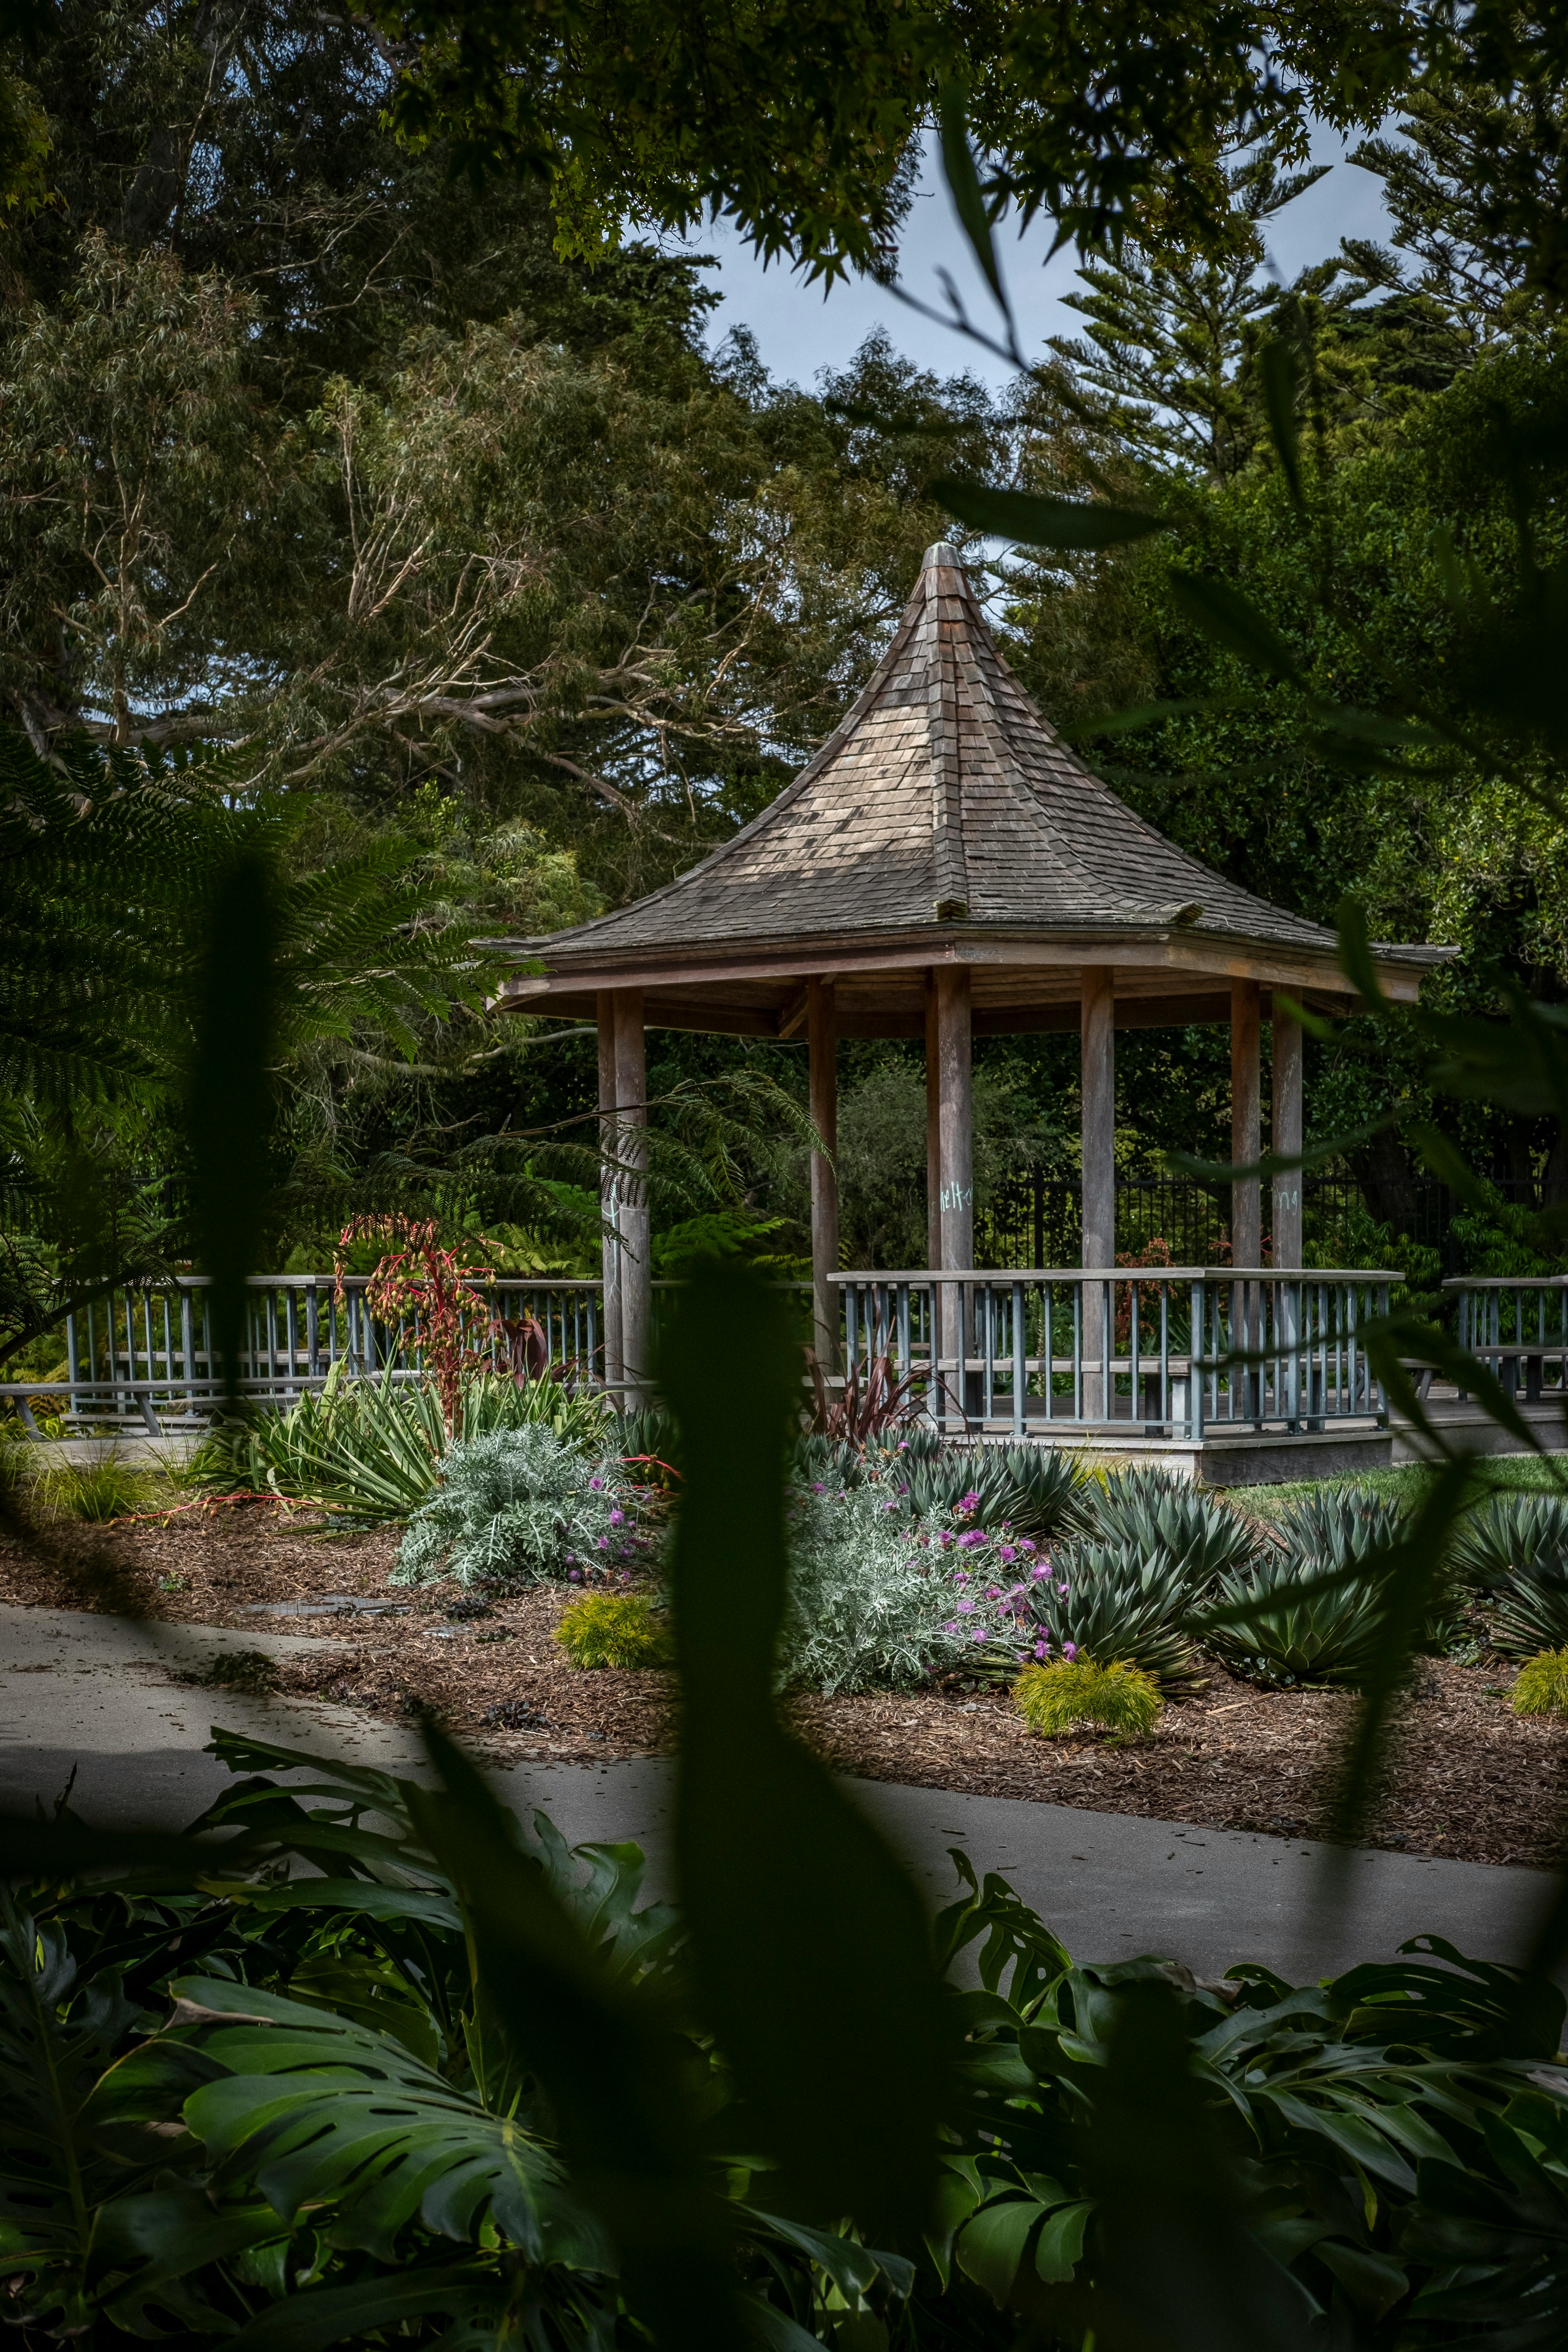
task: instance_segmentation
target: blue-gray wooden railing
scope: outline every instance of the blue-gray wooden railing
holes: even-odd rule
[[[1388,1407],[1359,1335],[1386,1307],[1398,1274],[1385,1270],[1315,1270],[1291,1274],[1226,1267],[1163,1268],[1131,1273],[1125,1269],[865,1273],[840,1275],[846,1368],[864,1391],[878,1366],[919,1392],[940,1428],[1021,1436],[1109,1428],[1197,1442],[1216,1430],[1310,1431],[1354,1421],[1384,1423]]]
[[[1568,1393],[1568,1276],[1551,1277],[1458,1278],[1442,1286],[1456,1300],[1456,1336],[1458,1345],[1486,1367],[1510,1395],[1521,1395],[1526,1402],[1563,1402]]]
[[[1386,1307],[1393,1272],[1335,1269],[1296,1275],[1215,1268],[848,1273],[834,1277],[841,1300],[839,1370],[866,1382],[879,1362],[909,1382],[913,1403],[944,1429],[1036,1434],[1108,1425],[1193,1439],[1215,1427],[1308,1429],[1387,1415],[1358,1333]],[[40,1407],[71,1428],[140,1425],[153,1433],[207,1420],[223,1395],[203,1276],[130,1286],[67,1322],[64,1379],[0,1383],[35,1434]],[[390,1324],[369,1311],[366,1276],[253,1276],[238,1379],[246,1396],[282,1404],[323,1383],[336,1365],[345,1378],[420,1379],[426,1370],[418,1315]],[[600,1283],[541,1277],[496,1280],[478,1292],[492,1320],[487,1343],[497,1370],[509,1365],[509,1325],[531,1318],[542,1335],[535,1353],[572,1383],[603,1384]],[[655,1325],[675,1283],[654,1284]]]
[[[225,1391],[211,1328],[208,1277],[185,1276],[129,1286],[65,1320],[65,1379],[0,1384],[0,1395],[14,1398],[28,1432],[37,1434],[37,1408],[54,1411],[70,1426],[130,1423],[161,1434],[171,1420],[207,1419]],[[420,1318],[412,1312],[393,1324],[372,1314],[365,1297],[370,1276],[325,1275],[256,1276],[248,1280],[247,1323],[238,1365],[239,1390],[249,1398],[284,1403],[323,1383],[337,1365],[344,1377],[420,1378],[426,1370]],[[509,1363],[508,1322],[519,1325],[531,1314],[542,1329],[543,1360],[571,1380],[595,1381],[601,1375],[600,1284],[591,1281],[500,1279],[478,1289],[478,1301],[493,1318],[487,1344],[497,1370]]]

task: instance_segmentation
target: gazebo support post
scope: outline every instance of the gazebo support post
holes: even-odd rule
[[[1260,985],[1256,980],[1233,980],[1231,986],[1232,1131],[1231,1143],[1233,1167],[1255,1167],[1261,1153]],[[1232,1180],[1232,1265],[1254,1269],[1260,1265],[1262,1247],[1260,1181],[1256,1174]],[[1233,1286],[1231,1347],[1252,1354],[1263,1345],[1261,1286],[1255,1283]],[[1234,1369],[1231,1376],[1233,1388],[1238,1380],[1251,1412],[1261,1412],[1263,1372],[1261,1366]]]
[[[646,1051],[642,991],[638,989],[615,990],[616,1077],[616,1109],[620,1126],[621,1190],[618,1218],[624,1393],[626,1410],[637,1410],[648,1402],[651,1349],[650,1222],[646,1182],[647,1159]]]
[[[606,1388],[617,1391],[624,1378],[619,1222],[621,1150],[616,1120],[616,994],[612,990],[599,990],[596,995],[601,1207],[605,1226],[602,1237],[603,1300],[602,1307],[603,1378]]]
[[[940,1267],[966,1270],[973,1266],[973,1232],[971,979],[967,966],[938,966],[934,983],[938,1078]],[[961,1410],[967,1411],[964,1360],[968,1351],[963,1288],[956,1285],[942,1286],[941,1354],[956,1360],[950,1401]]]
[[[942,1177],[940,1109],[940,1058],[938,1042],[936,971],[930,967],[925,973],[925,1036],[928,1245],[927,1265],[935,1270],[942,1261],[941,1195]]]
[[[1303,1035],[1300,1023],[1277,1007],[1272,1015],[1272,1144],[1275,1154],[1281,1159],[1299,1160],[1303,1143]],[[1272,1210],[1272,1265],[1279,1270],[1298,1270],[1303,1262],[1302,1171],[1295,1167],[1280,1171],[1274,1178]]]
[[[838,1294],[828,1277],[837,1273],[839,1261],[839,1206],[837,1168],[836,994],[832,982],[812,979],[807,982],[808,1076],[810,1115],[823,1148],[811,1153],[812,1249],[816,1359],[826,1375],[838,1370]]]
[[[1255,1166],[1260,1156],[1260,986],[1255,980],[1234,980],[1231,984],[1232,1160],[1235,1166]],[[1257,1175],[1232,1181],[1232,1264],[1256,1268],[1261,1258],[1260,1184]]]
[[[1081,1265],[1086,1268],[1112,1267],[1115,1261],[1115,1181],[1114,971],[1110,966],[1085,966],[1080,979],[1080,1064],[1082,1227]],[[1102,1284],[1082,1285],[1083,1415],[1088,1420],[1110,1418],[1115,1389],[1100,1358],[1106,1304]]]

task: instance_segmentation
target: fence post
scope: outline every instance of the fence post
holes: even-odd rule
[[[1200,1369],[1205,1307],[1205,1286],[1200,1278],[1192,1285],[1189,1316],[1189,1427],[1191,1441],[1195,1445],[1203,1442],[1205,1423],[1203,1374]]]

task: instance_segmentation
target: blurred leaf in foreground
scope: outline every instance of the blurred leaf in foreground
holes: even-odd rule
[[[680,1890],[702,2007],[733,2066],[761,2147],[784,2167],[784,2192],[816,2215],[850,2210],[868,2228],[912,2231],[922,2224],[937,2181],[937,2129],[949,2095],[950,2030],[917,1892],[875,1832],[777,1717],[773,1657],[786,1596],[784,1443],[798,1391],[799,1360],[783,1295],[735,1263],[712,1262],[694,1271],[662,1366],[664,1388],[680,1425],[686,1480],[673,1568],[676,1636],[684,1706],[677,1827]]]

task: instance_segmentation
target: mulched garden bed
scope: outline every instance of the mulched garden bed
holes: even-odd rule
[[[466,1616],[471,1600],[448,1581],[411,1591],[387,1586],[397,1531],[324,1538],[312,1514],[250,1504],[104,1528],[54,1526],[40,1550],[0,1546],[0,1600],[326,1637],[331,1650],[279,1663],[277,1686],[397,1719],[430,1707],[467,1742],[499,1758],[594,1760],[660,1752],[671,1743],[674,1695],[665,1675],[573,1669],[552,1636],[569,1591],[540,1586]],[[1153,1738],[1124,1748],[1095,1736],[1044,1743],[1026,1732],[1003,1693],[983,1688],[796,1699],[792,1711],[804,1737],[833,1764],[862,1777],[1300,1838],[1323,1827],[1330,1774],[1351,1722],[1354,1699],[1325,1691],[1264,1693],[1212,1667],[1194,1697],[1168,1706]],[[1513,1717],[1507,1698],[1512,1669],[1424,1661],[1404,1713],[1398,1754],[1371,1842],[1405,1853],[1545,1866],[1556,1859],[1554,1823],[1568,1803],[1568,1725]],[[340,1612],[254,1613],[258,1603],[324,1601],[333,1596]],[[345,1601],[394,1603],[405,1614],[346,1614]]]

